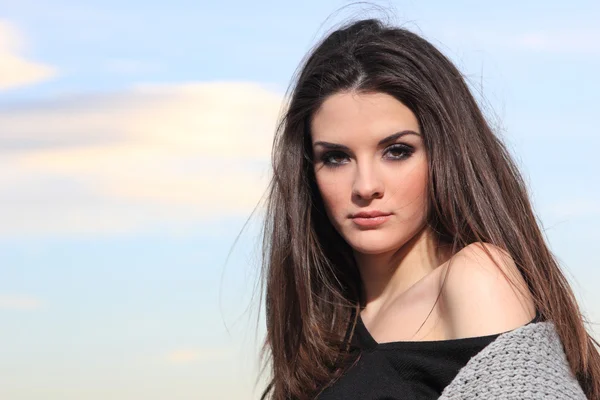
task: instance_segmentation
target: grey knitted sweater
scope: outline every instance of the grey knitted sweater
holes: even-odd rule
[[[480,352],[471,358],[442,393],[440,400],[501,399],[568,399],[585,400],[586,396],[570,370],[562,344],[553,324],[549,322],[537,322],[520,327],[512,331],[502,334]]]

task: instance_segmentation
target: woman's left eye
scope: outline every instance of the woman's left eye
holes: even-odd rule
[[[412,147],[402,144],[396,144],[387,148],[384,154],[389,158],[395,160],[404,159],[409,157],[414,151]]]
[[[346,163],[348,158],[349,157],[345,154],[341,152],[337,151],[332,151],[324,154],[321,158],[323,163],[328,166],[332,166],[334,167],[339,166]]]

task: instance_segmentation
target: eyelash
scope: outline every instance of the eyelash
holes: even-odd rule
[[[398,161],[403,160],[411,156],[414,151],[413,147],[403,144],[395,144],[390,146],[385,150],[384,154],[385,154],[391,151],[401,151],[402,155],[398,157],[392,157],[391,160],[394,161]],[[323,164],[329,167],[338,167],[345,164],[345,162],[331,162],[331,158],[334,157],[347,158],[348,156],[342,151],[335,150],[324,153],[321,157]]]

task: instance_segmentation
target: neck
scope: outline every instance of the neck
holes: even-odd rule
[[[431,233],[430,229],[423,228],[403,246],[396,250],[390,252],[378,254],[363,254],[355,252],[355,257],[360,273],[363,286],[363,297],[367,306],[375,312],[383,306],[406,291],[450,258],[450,245],[441,246]]]

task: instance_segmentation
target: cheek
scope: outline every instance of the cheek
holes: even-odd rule
[[[407,180],[409,184],[407,188],[408,192],[414,196],[423,196],[427,189],[427,179],[428,181],[427,170],[424,168],[420,168],[414,170],[412,174],[409,176]]]
[[[340,178],[341,177],[335,177],[330,174],[323,174],[316,174],[316,182],[327,213],[332,220],[344,210],[349,195],[346,186]]]
[[[428,170],[426,162],[421,164],[412,169],[408,172],[404,174],[399,174],[391,175],[389,181],[389,186],[392,190],[391,197],[395,200],[392,200],[399,209],[400,213],[406,216],[413,215],[420,216],[426,213],[426,209],[428,202]]]

